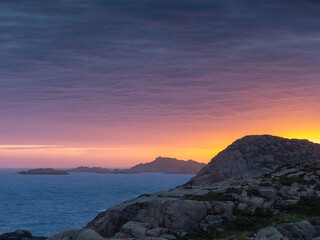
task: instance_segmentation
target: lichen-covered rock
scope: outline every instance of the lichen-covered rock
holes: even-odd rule
[[[282,233],[285,236],[291,239],[298,239],[311,240],[316,234],[316,229],[310,222],[306,221],[300,221],[302,222],[292,223],[285,223],[279,224],[278,228],[277,226],[278,231]]]
[[[274,227],[268,227],[261,229],[257,234],[257,236],[253,239],[258,240],[283,240],[284,238],[282,234]]]

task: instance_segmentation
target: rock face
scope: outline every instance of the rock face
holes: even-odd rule
[[[25,171],[18,172],[17,174],[24,175],[65,175],[70,174],[66,171],[62,170],[58,170],[50,168],[41,168],[37,169],[32,169]]]
[[[113,240],[120,239],[162,240],[169,239],[239,239],[262,240],[275,239],[296,240],[303,239],[308,240],[319,239],[320,235],[320,172],[319,145],[314,144],[307,141],[291,140],[268,136],[251,136],[239,140],[226,149],[223,154],[217,156],[219,167],[223,166],[222,157],[226,157],[229,169],[233,166],[239,166],[235,172],[223,174],[214,165],[215,160],[206,171],[212,169],[216,173],[221,173],[217,179],[213,176],[200,179],[201,186],[193,185],[186,185],[173,189],[152,194],[146,194],[117,205],[100,214],[87,225],[84,229],[73,232],[62,233],[49,240],[60,240],[67,239],[78,240],[79,232],[91,230],[89,231],[97,237]],[[266,163],[262,170],[264,160]],[[208,183],[202,182],[206,179]],[[241,163],[246,167],[241,167]],[[257,175],[254,170],[258,171]]]
[[[320,159],[320,145],[304,140],[288,139],[267,135],[255,135],[251,136],[247,136],[237,140],[212,159],[210,163],[199,172],[195,177],[190,180],[187,184],[192,185],[209,185],[226,179],[231,177],[242,176],[260,176],[273,170],[280,166],[287,164],[298,164],[310,162],[313,162]]]
[[[153,161],[149,163],[139,164],[129,169],[130,172],[160,172],[174,174],[194,174],[199,172],[201,168],[202,168],[206,165],[203,163],[201,163],[191,160],[186,161],[182,160],[178,160],[174,158],[157,157],[154,161]]]

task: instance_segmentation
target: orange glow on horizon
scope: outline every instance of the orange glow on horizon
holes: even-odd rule
[[[120,148],[94,147],[72,147],[49,145],[0,145],[0,155],[1,159],[9,159],[7,162],[3,162],[12,167],[74,167],[82,165],[89,166],[97,166],[113,168],[126,168],[142,162],[149,162],[160,156],[169,157],[173,157],[186,160],[191,159],[201,162],[208,163],[217,154],[239,137],[235,138],[229,135],[228,137],[221,138],[221,141],[216,142],[211,138],[212,148],[208,147],[166,147],[144,146],[128,146]],[[288,138],[307,139],[316,143],[320,143],[320,139],[316,137],[313,133],[308,136],[299,132],[295,134],[291,133],[281,135],[275,134],[271,134]],[[208,139],[204,145],[211,145]],[[10,159],[15,159],[15,164],[9,164],[13,162]]]
[[[150,162],[159,156],[170,157],[187,160],[191,159],[201,162],[207,163],[219,152],[224,149],[234,141],[246,135],[267,134],[288,138],[307,139],[316,143],[320,143],[320,129],[319,125],[320,113],[313,114],[307,109],[297,107],[297,110],[290,112],[281,111],[280,107],[268,109],[268,110],[240,112],[233,115],[215,119],[206,118],[198,120],[192,120],[184,121],[152,122],[125,124],[113,127],[95,127],[76,129],[67,136],[60,136],[41,141],[31,137],[29,141],[20,141],[20,145],[12,141],[13,145],[6,142],[0,142],[0,167],[23,167],[27,168],[42,167],[74,167],[82,165],[89,166],[97,166],[113,168],[121,168],[130,167],[142,162]],[[63,127],[61,132],[65,133]]]

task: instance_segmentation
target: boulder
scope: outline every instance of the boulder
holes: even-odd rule
[[[84,229],[80,231],[75,240],[104,240],[104,238],[96,232],[91,229]]]
[[[177,200],[175,201],[170,201],[167,206],[166,210],[165,221],[165,227],[170,229],[175,229],[175,231],[180,232],[189,231],[194,228],[198,227],[198,224],[202,218],[204,218],[207,214],[209,209],[211,209],[211,205],[207,202],[198,201],[190,200]]]
[[[275,200],[275,199],[277,195],[277,190],[271,187],[260,187],[257,189],[258,191],[261,195],[261,196],[270,200]]]
[[[146,236],[157,237],[159,237],[162,233],[166,234],[165,233],[164,231],[163,233],[163,228],[158,227],[156,228],[152,228],[154,229],[147,230],[146,235]]]
[[[250,198],[247,202],[247,203],[251,211],[254,212],[258,207],[262,207],[265,201],[265,199],[260,197],[254,197]]]
[[[73,229],[75,230],[71,230],[59,233],[53,236],[48,238],[47,240],[75,240],[78,235],[80,231],[80,230]]]
[[[215,201],[211,203],[213,210],[214,213],[217,214],[225,216],[226,218],[230,220],[232,218],[233,208],[230,204],[223,202],[217,201]]]
[[[304,220],[304,221],[299,222],[295,223],[283,223],[278,225],[277,227],[278,231],[282,233],[285,237],[286,236],[291,239],[299,239],[310,240],[315,236],[317,232],[315,227],[309,222]]]
[[[237,207],[238,210],[243,211],[247,209],[248,208],[248,204],[246,203],[239,203]]]
[[[255,240],[283,240],[284,238],[282,234],[274,227],[267,227],[265,228],[264,228],[259,231],[254,239]]]
[[[129,221],[122,226],[120,230],[121,232],[131,236],[135,238],[141,238],[145,236],[146,234],[147,229],[144,225],[143,223],[133,221]]]
[[[47,239],[48,240],[90,240],[105,240],[98,233],[91,229],[87,229],[85,228],[81,230],[72,230],[60,233],[53,236]]]

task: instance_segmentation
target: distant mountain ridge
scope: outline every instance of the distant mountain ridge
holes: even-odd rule
[[[202,168],[207,164],[197,162],[193,160],[179,160],[175,158],[161,157],[157,157],[154,161],[147,163],[142,163],[135,166],[129,169],[130,172],[161,172],[171,174],[193,174],[199,172],[201,168]]]

